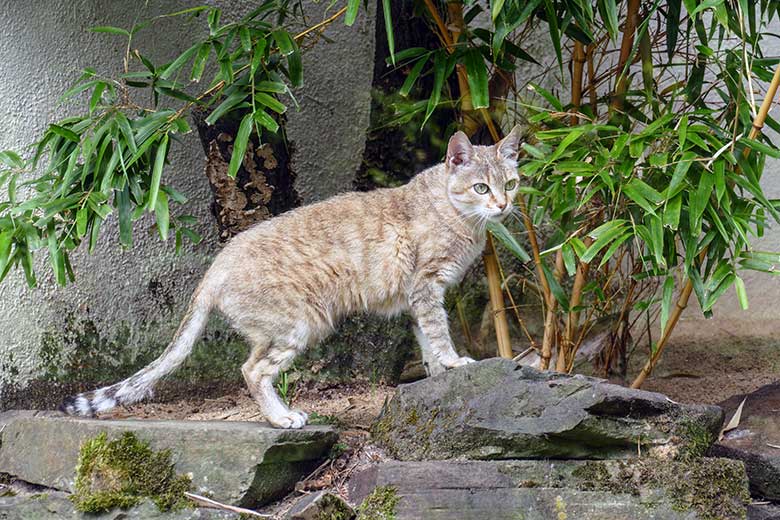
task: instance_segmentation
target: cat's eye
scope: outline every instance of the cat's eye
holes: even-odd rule
[[[510,191],[514,190],[517,186],[518,182],[516,179],[512,179],[508,181],[507,181],[505,185],[505,191]]]
[[[477,193],[481,195],[485,194],[489,191],[489,187],[487,184],[483,183],[478,183],[473,186],[473,190]]]

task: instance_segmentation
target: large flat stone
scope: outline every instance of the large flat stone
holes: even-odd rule
[[[63,492],[53,492],[27,496],[0,497],[0,520],[63,520],[67,519],[78,520],[155,520],[159,519],[170,520],[238,520],[241,516],[236,513],[210,509],[197,508],[166,512],[160,512],[154,504],[148,501],[128,510],[116,509],[106,513],[98,514],[87,514],[76,511],[73,505]]]
[[[138,438],[149,442],[153,450],[170,449],[176,472],[191,475],[194,492],[207,495],[221,502],[248,507],[261,505],[286,494],[297,480],[312,470],[327,453],[338,436],[331,428],[315,426],[297,430],[275,429],[261,423],[248,422],[103,420],[77,418],[41,413],[34,416],[19,415],[4,424],[0,449],[0,470],[27,482],[72,492],[80,446],[87,439],[105,431],[111,439],[125,432],[134,432]],[[1,424],[5,415],[0,413]]]
[[[461,461],[388,462],[367,469],[349,481],[349,500],[358,505],[379,486],[385,487],[380,495],[390,488],[397,499],[394,510],[396,520],[547,520],[557,518],[584,520],[668,520],[708,518],[730,519],[744,518],[747,499],[747,481],[742,464],[726,459],[701,459],[689,464],[651,460],[615,461]]]
[[[713,455],[738,459],[745,463],[753,495],[780,502],[780,412],[780,381],[762,387],[752,393],[733,397],[723,404],[731,416],[741,401],[745,399],[739,427],[724,434],[724,438],[710,449]]]
[[[671,457],[692,447],[700,451],[707,448],[722,424],[723,412],[719,407],[676,404],[664,395],[613,385],[599,379],[540,371],[503,359],[493,359],[470,364],[418,382],[399,386],[373,428],[374,437],[400,460],[551,458],[625,458],[641,452]]]

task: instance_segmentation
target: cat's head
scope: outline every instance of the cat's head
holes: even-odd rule
[[[499,221],[506,217],[513,209],[513,201],[519,186],[519,176],[517,170],[518,149],[520,142],[520,128],[516,125],[507,136],[494,146],[473,146],[467,136],[460,131],[453,135],[449,141],[445,164],[448,180],[448,196],[455,208],[465,216],[473,218],[479,221],[495,220]]]

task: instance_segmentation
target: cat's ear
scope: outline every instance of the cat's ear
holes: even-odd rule
[[[517,161],[519,148],[521,143],[521,133],[522,133],[520,125],[515,125],[506,137],[504,137],[497,145],[498,156],[511,161]]]
[[[472,159],[474,151],[471,143],[467,135],[463,131],[458,131],[450,138],[447,150],[446,163],[448,167],[454,167],[463,165],[467,163]]]

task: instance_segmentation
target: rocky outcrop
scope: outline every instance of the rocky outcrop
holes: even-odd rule
[[[310,472],[328,452],[338,436],[328,427],[313,426],[300,430],[284,430],[272,428],[261,423],[204,421],[98,420],[65,417],[54,413],[34,412],[0,414],[0,473],[6,473],[27,482],[64,491],[72,491],[81,444],[104,431],[110,439],[131,431],[155,450],[170,449],[176,472],[191,477],[193,492],[211,497],[221,502],[246,507],[259,506],[284,495],[292,489],[296,481]]]
[[[723,439],[713,446],[711,453],[716,456],[733,458],[744,462],[750,482],[751,492],[756,496],[771,500],[780,501],[780,412],[780,381],[760,388],[751,394],[736,396],[725,402],[724,406],[732,415],[743,399],[745,403],[742,410],[739,426],[725,434]]]
[[[605,459],[649,455],[670,458],[689,452],[701,455],[716,437],[724,415],[719,407],[677,404],[663,395],[614,385],[599,379],[538,371],[504,359],[492,359],[471,364],[418,382],[400,386],[373,427],[374,437],[400,460],[557,458],[562,459]]]
[[[701,459],[694,462],[678,462],[649,460],[606,461],[465,461],[387,462],[364,471],[350,481],[349,498],[357,503],[384,497],[384,517],[400,520],[518,520],[545,520],[563,518],[582,520],[699,519],[729,519],[744,518],[748,497],[744,469],[740,463],[726,459]]]

